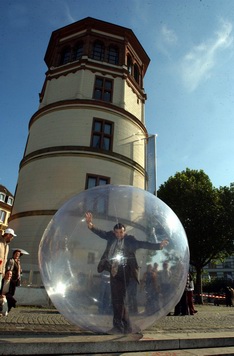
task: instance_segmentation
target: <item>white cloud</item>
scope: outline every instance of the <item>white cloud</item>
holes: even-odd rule
[[[161,28],[161,36],[164,43],[171,45],[173,45],[177,43],[177,37],[174,31],[168,28],[167,25],[163,25]]]
[[[176,45],[178,40],[176,33],[165,24],[161,26],[160,30],[159,35],[156,36],[157,46],[159,52],[160,52],[169,58],[170,56],[170,49]]]
[[[223,51],[232,46],[233,40],[232,30],[233,28],[231,23],[227,21],[222,20],[220,28],[215,32],[213,37],[206,41],[194,47],[184,56],[182,60],[181,67],[182,79],[185,86],[189,91],[193,91],[199,86],[201,82],[205,81],[210,78],[217,63],[217,54]]]
[[[64,3],[65,9],[65,14],[67,18],[68,22],[68,23],[72,23],[76,21],[77,21],[72,15],[69,7],[67,3]]]

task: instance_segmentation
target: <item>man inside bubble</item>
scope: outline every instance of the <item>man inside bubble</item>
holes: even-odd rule
[[[108,271],[110,275],[111,296],[113,311],[113,327],[110,331],[111,334],[127,334],[132,332],[132,328],[126,304],[126,296],[127,288],[129,284],[130,278],[134,278],[139,284],[138,273],[139,269],[135,254],[137,249],[160,250],[168,245],[168,240],[164,240],[159,243],[151,243],[147,241],[139,241],[134,236],[126,234],[126,229],[124,225],[120,223],[116,224],[111,231],[104,231],[95,227],[93,223],[93,216],[91,212],[86,212],[85,216],[87,225],[90,230],[101,238],[107,241],[106,248],[97,267],[98,272]]]

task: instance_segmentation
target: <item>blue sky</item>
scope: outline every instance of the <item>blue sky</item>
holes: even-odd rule
[[[228,186],[234,179],[234,0],[121,0],[117,1],[113,0],[6,0],[0,2],[0,38],[1,42],[0,61],[1,80],[0,87],[1,157],[0,184],[5,185],[13,194],[17,182],[19,165],[23,155],[28,133],[28,123],[32,115],[38,110],[39,96],[45,77],[46,68],[44,57],[52,31],[87,17],[92,17],[132,29],[151,59],[144,81],[144,86],[148,97],[145,108],[147,129],[150,134],[157,134],[157,187],[164,183],[169,177],[187,168],[194,169],[203,169],[215,187]]]

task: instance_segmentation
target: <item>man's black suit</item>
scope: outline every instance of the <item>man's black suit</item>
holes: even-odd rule
[[[105,270],[110,272],[111,295],[113,308],[113,324],[115,329],[127,334],[132,331],[127,310],[125,303],[126,297],[126,291],[131,277],[139,282],[138,275],[139,269],[135,254],[138,249],[158,250],[162,248],[160,243],[152,243],[145,241],[139,241],[134,236],[125,234],[122,251],[122,258],[118,266],[116,275],[114,277],[111,272],[112,266],[112,260],[110,254],[113,245],[117,240],[114,231],[109,231],[107,232],[94,227],[90,230],[101,238],[106,240],[107,242],[106,248],[101,258],[101,260],[98,266],[98,272]]]

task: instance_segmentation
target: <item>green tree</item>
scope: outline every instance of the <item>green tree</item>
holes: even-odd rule
[[[224,257],[232,255],[234,252],[234,188],[222,187],[221,186],[218,190],[219,202],[219,209],[220,213],[217,218],[220,231],[220,237],[221,249],[225,256]]]
[[[191,170],[187,168],[186,170],[176,174],[158,188],[158,197],[166,203],[176,214],[184,227],[187,235],[190,252],[190,264],[196,269],[196,290],[198,294],[202,295],[202,275],[203,267],[213,260],[219,258],[223,258],[233,253],[233,220],[231,224],[231,216],[233,218],[233,194],[232,190],[226,187],[218,189],[214,188],[208,176],[201,170]],[[199,302],[204,302],[200,297]]]

